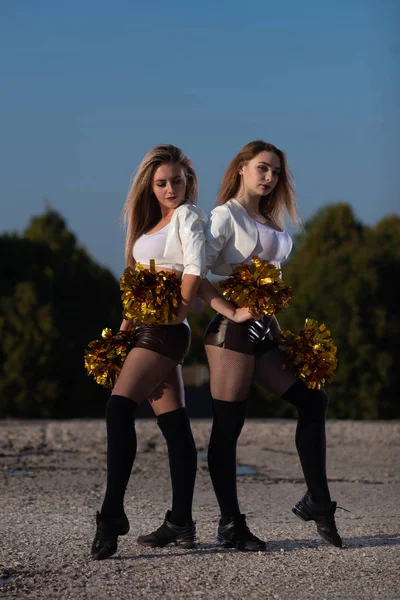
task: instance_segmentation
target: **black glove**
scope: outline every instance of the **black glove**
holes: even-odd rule
[[[248,327],[248,334],[249,338],[252,343],[258,343],[263,341],[267,336],[270,331],[269,325],[269,321],[257,320],[250,320]]]

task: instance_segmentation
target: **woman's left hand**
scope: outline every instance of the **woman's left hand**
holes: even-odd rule
[[[243,323],[247,321],[253,319],[251,320],[257,319],[249,310],[249,309],[244,307],[242,308],[234,308],[234,311],[232,316],[231,319],[234,323],[238,324]]]

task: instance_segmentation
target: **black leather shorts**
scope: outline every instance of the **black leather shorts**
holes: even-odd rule
[[[223,316],[217,313],[208,325],[204,339],[204,345],[210,345],[224,348],[245,354],[259,356],[277,348],[278,344],[272,340],[269,334],[269,327],[270,319],[267,318],[263,321],[254,321],[250,320],[243,323],[238,324]]]
[[[186,324],[182,323],[177,325],[140,325],[135,329],[136,337],[135,347],[147,349],[172,359],[179,364],[182,364],[190,348],[191,334],[190,329]]]

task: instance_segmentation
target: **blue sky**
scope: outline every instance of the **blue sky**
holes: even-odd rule
[[[70,227],[95,258],[118,274],[123,269],[123,234],[118,221],[132,174],[145,153],[157,143],[168,142],[181,146],[193,162],[200,179],[200,206],[208,212],[213,207],[220,178],[232,156],[249,140],[263,138],[286,150],[296,182],[300,211],[305,219],[326,203],[344,201],[351,203],[357,216],[368,224],[398,210],[399,189],[397,161],[400,157],[395,109],[399,101],[395,67],[400,54],[398,5],[395,1],[343,0],[332,2],[287,0],[242,2],[232,1],[173,2],[96,1],[0,0],[0,115],[1,231],[23,230],[32,215],[43,212],[45,199],[65,216]]]

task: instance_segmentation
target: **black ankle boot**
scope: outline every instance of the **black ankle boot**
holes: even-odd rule
[[[92,557],[95,560],[102,560],[110,557],[117,551],[118,543],[117,545],[118,536],[127,534],[129,530],[129,522],[126,516],[115,518],[106,517],[97,512],[96,517],[97,528],[91,551]]]
[[[235,548],[241,551],[266,551],[266,543],[252,534],[247,525],[245,515],[241,514],[236,517],[233,517],[226,525],[219,524],[217,538],[217,545],[226,548]]]
[[[317,530],[320,536],[326,541],[337,547],[342,547],[342,540],[337,531],[334,516],[336,510],[337,502],[318,503],[313,500],[308,491],[301,500],[292,508],[292,512],[299,518],[304,521],[314,520],[317,525]]]
[[[138,544],[143,546],[158,547],[163,547],[171,543],[182,548],[189,549],[196,547],[196,532],[195,521],[182,526],[177,526],[170,522],[170,511],[167,511],[163,524],[155,531],[147,535],[138,536],[137,540]]]

